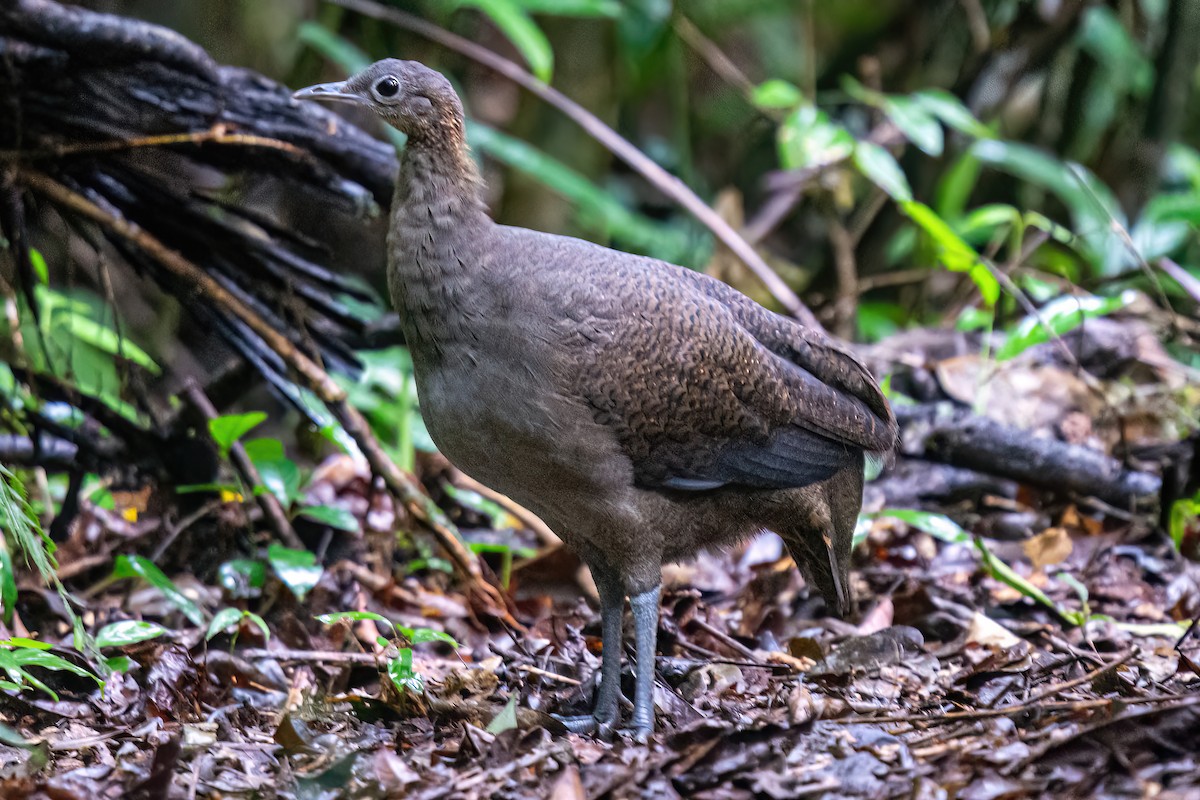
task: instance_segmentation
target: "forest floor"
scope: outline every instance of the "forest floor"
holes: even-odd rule
[[[914,476],[937,495],[942,465],[903,456],[868,487],[853,580],[859,613],[849,622],[825,617],[772,536],[665,570],[656,693],[657,731],[648,744],[570,735],[549,714],[585,710],[599,663],[599,622],[586,573],[568,552],[489,506],[445,495],[449,467],[430,457],[419,464],[426,484],[496,573],[507,573],[516,627],[480,611],[417,536],[395,538],[410,523],[352,458],[336,455],[319,466],[306,487],[309,500],[353,514],[357,532],[297,520],[297,530],[319,560],[291,564],[263,555],[272,536],[252,503],[227,495],[205,500],[150,491],[113,493],[110,503],[86,503],[57,555],[60,575],[83,609],[89,631],[120,620],[154,621],[163,635],[104,650],[129,661],[102,684],[68,672],[34,671],[58,697],[34,689],[5,697],[4,716],[13,730],[0,745],[0,796],[12,800],[98,798],[647,798],[952,797],[980,800],[1037,796],[1200,797],[1200,639],[1188,624],[1200,608],[1200,565],[1182,555],[1151,515],[1010,482],[923,500],[923,512],[889,512]],[[1078,405],[1061,399],[1062,376],[1035,358],[1006,367],[1006,379],[993,381],[1002,409],[1057,409],[1059,431]],[[54,653],[81,666],[59,596],[30,577],[22,585],[14,634],[39,631]],[[927,352],[935,380],[950,396],[963,356],[942,360]],[[1194,520],[1183,527],[1182,551],[1195,547]],[[1090,433],[1104,439],[1104,414],[1096,413]]]

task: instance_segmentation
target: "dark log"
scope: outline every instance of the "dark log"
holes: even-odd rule
[[[1159,501],[1163,481],[1158,476],[1126,468],[1118,461],[1092,449],[1034,435],[1027,431],[1002,424],[946,403],[911,406],[896,406],[895,412],[902,429],[902,448],[905,454],[1006,478],[1043,489],[1094,497],[1121,509],[1139,509],[1151,507]]]

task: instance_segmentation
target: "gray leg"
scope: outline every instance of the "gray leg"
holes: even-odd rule
[[[620,678],[623,637],[624,587],[619,574],[609,570],[600,571],[593,569],[592,573],[598,590],[602,623],[602,658],[601,681],[593,715],[602,735],[610,735],[618,719],[618,703],[620,695]]]
[[[583,733],[598,732],[602,738],[610,738],[616,727],[619,716],[621,658],[623,647],[624,586],[619,573],[592,563],[589,567],[599,595],[602,627],[602,651],[601,680],[592,714],[559,718],[571,732]]]
[[[633,721],[633,728],[638,738],[643,741],[648,739],[654,728],[654,713],[653,694],[655,670],[656,642],[659,609],[660,585],[630,598],[636,632],[636,682]]]

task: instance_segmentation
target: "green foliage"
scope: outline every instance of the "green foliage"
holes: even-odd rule
[[[1051,302],[1041,308],[1038,315],[1024,318],[1006,338],[1004,343],[996,352],[997,361],[1011,359],[1030,347],[1047,341],[1054,336],[1061,336],[1079,327],[1085,320],[1112,313],[1131,303],[1136,296],[1132,291],[1116,297],[1062,297]]]
[[[232,648],[236,642],[242,626],[245,622],[251,624],[258,628],[265,642],[270,640],[270,631],[264,619],[258,614],[245,610],[230,607],[226,607],[217,612],[209,624],[206,633],[206,641],[210,641],[221,633],[227,632],[230,628],[234,629],[231,645]]]
[[[1054,612],[1064,622],[1071,625],[1083,625],[1088,619],[1088,613],[1070,610],[1054,602],[1041,590],[1015,572],[1011,566],[994,555],[980,537],[971,535],[945,515],[912,509],[885,509],[872,516],[894,518],[925,532],[937,539],[947,543],[972,546],[980,559],[981,565],[987,574]]]
[[[533,73],[542,81],[549,82],[553,74],[554,56],[549,41],[519,0],[449,0],[455,6],[476,8],[490,18],[524,58]]]
[[[66,672],[95,681],[97,685],[104,685],[102,681],[94,674],[49,651],[51,645],[38,641],[17,637],[0,640],[0,669],[9,677],[8,681],[0,680],[0,688],[12,691],[21,691],[31,687],[44,692],[57,702],[58,694],[28,669],[35,667],[55,672]]]
[[[226,415],[209,420],[208,426],[211,437],[220,450],[223,456],[227,457],[231,447],[246,434],[266,420],[268,416],[262,412],[249,412],[251,413]]]
[[[156,623],[137,620],[125,620],[108,624],[98,632],[95,637],[96,646],[100,648],[111,647],[122,647],[156,638],[166,633],[166,628]]]
[[[115,580],[135,578],[143,580],[161,592],[167,600],[186,616],[194,625],[201,626],[205,624],[206,614],[193,600],[188,597],[163,573],[161,569],[148,559],[138,555],[120,555],[115,560],[111,578]]]
[[[1168,533],[1176,549],[1192,558],[1200,558],[1200,492],[1193,497],[1176,500],[1171,507],[1168,520]],[[1191,547],[1187,547],[1190,539]]]
[[[292,549],[273,542],[268,548],[268,561],[272,569],[281,582],[294,594],[298,601],[302,601],[317,584],[323,574],[323,568],[317,561],[315,555],[309,551]]]

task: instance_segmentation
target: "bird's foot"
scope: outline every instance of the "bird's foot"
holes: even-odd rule
[[[611,741],[617,731],[617,720],[613,718],[607,719],[598,717],[593,714],[566,716],[555,715],[556,719],[560,721],[570,732],[580,734],[594,734],[603,741]]]

